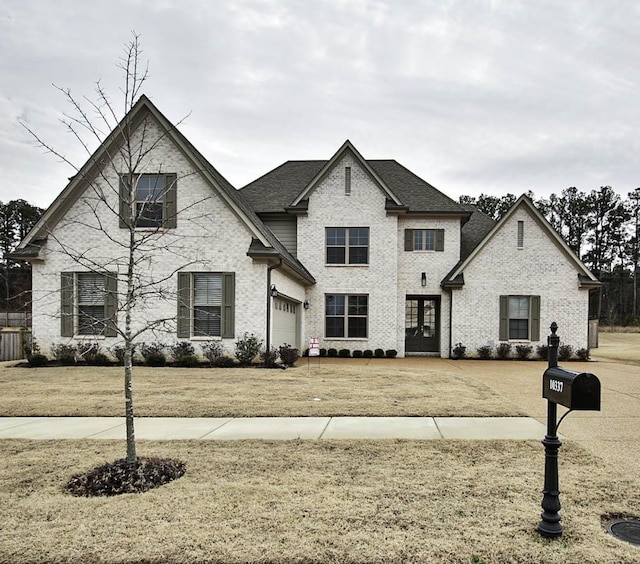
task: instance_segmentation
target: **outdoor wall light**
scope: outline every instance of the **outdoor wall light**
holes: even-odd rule
[[[275,285],[276,284],[272,284],[270,288],[270,294],[272,297],[276,297],[280,294],[279,293]]]
[[[427,273],[423,272],[421,274],[421,284],[424,288],[425,287],[427,283],[426,278],[426,274]]]
[[[308,299],[303,302],[303,308],[306,310],[308,310],[310,306]]]

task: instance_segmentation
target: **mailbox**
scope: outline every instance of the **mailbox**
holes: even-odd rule
[[[550,401],[564,406],[572,410],[591,410],[600,411],[601,397],[601,385],[599,380],[594,374],[583,372],[582,373],[568,370],[560,367],[549,367],[543,375],[543,397]]]

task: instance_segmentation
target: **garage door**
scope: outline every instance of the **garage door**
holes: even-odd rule
[[[276,297],[273,301],[273,334],[272,343],[276,348],[285,343],[295,348],[299,348],[299,344],[297,335],[298,331],[298,319],[300,304],[282,297]]]

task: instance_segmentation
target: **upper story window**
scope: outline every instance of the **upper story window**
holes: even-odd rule
[[[405,229],[405,251],[444,251],[444,229]]]
[[[524,221],[518,221],[517,224],[517,248],[522,249],[524,245]]]
[[[326,264],[333,264],[365,265],[368,264],[369,254],[369,228],[364,227],[352,228],[326,228]]]
[[[177,178],[175,174],[141,174],[132,176],[126,175],[120,175],[120,227],[127,228],[132,211],[136,228],[175,228],[177,211]],[[128,204],[131,192],[129,185],[130,181],[134,183],[134,188],[133,192],[134,200],[130,209]]]

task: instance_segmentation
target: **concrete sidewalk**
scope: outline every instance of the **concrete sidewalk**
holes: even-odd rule
[[[230,440],[253,439],[281,440],[312,439],[402,439],[425,440],[449,439],[522,440],[543,438],[546,431],[545,425],[532,418],[522,417],[500,417],[492,418],[462,417],[259,417],[255,418],[135,418],[135,438],[143,440]],[[0,417],[0,439],[125,439],[125,417]]]

